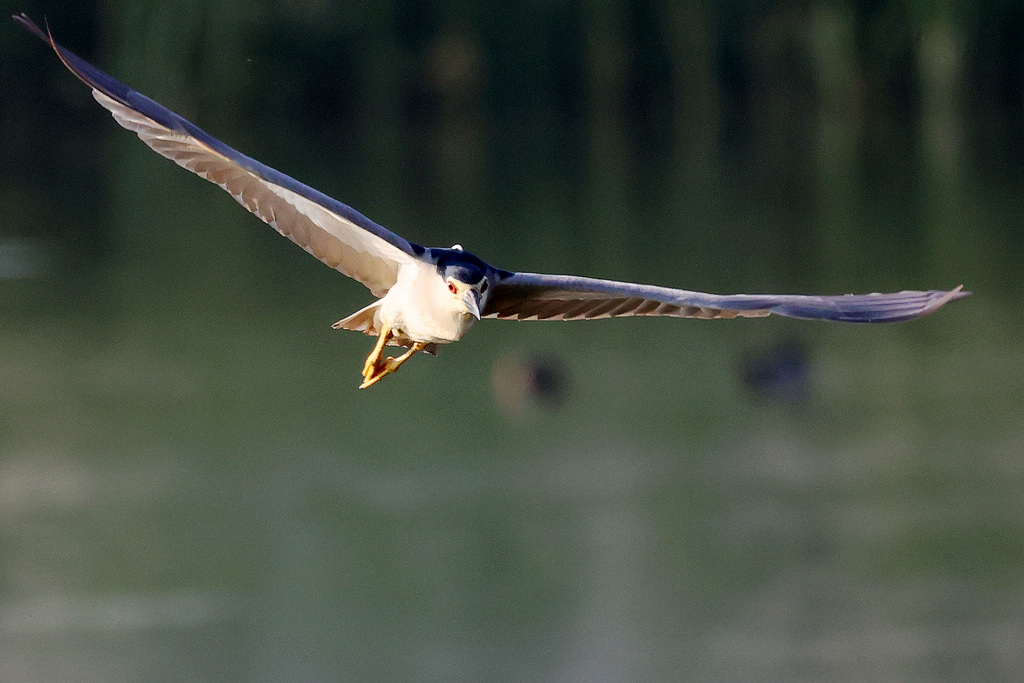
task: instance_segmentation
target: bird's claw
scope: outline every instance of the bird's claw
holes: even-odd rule
[[[374,375],[365,377],[363,382],[359,385],[359,389],[364,389],[369,387],[381,380],[387,373],[381,373]]]
[[[402,363],[397,363],[395,358],[389,357],[383,359],[378,363],[370,364],[369,362],[364,368],[363,374],[364,380],[359,387],[361,389],[371,386],[379,381],[385,376],[394,372]]]
[[[373,385],[385,376],[394,372],[407,360],[416,353],[426,348],[427,342],[415,342],[405,353],[398,357],[387,357],[381,358],[380,353],[384,344],[379,344],[375,352],[369,357],[364,365],[363,374],[364,380],[359,388],[363,389]]]

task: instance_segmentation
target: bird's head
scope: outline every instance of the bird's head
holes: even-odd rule
[[[437,250],[437,269],[444,282],[450,296],[455,299],[457,307],[463,308],[465,313],[479,320],[490,290],[489,274],[491,270],[483,261],[474,255],[462,250],[458,244],[450,249]]]

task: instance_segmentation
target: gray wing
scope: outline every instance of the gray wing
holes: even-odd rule
[[[774,314],[795,318],[853,322],[894,322],[915,318],[934,311],[950,301],[971,294],[958,287],[950,291],[906,291],[884,294],[825,296],[783,295],[719,295],[653,286],[572,276],[514,273],[495,282],[482,317],[521,320],[575,320],[633,316],[664,316],[690,318],[717,318],[760,317]]]
[[[367,286],[375,296],[382,297],[394,283],[400,266],[419,257],[424,250],[382,227],[351,208],[233,149],[158,103],[137,92],[68,51],[24,15],[14,15],[14,19],[50,45],[67,68],[92,89],[95,99],[110,112],[121,126],[135,133],[156,152],[198,175],[222,187],[244,207],[321,261]]]

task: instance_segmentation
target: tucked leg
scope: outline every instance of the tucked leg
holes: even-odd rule
[[[390,327],[384,326],[381,331],[374,348],[366,359],[362,372],[364,378],[364,382],[367,381],[376,374],[379,368],[379,363],[384,349],[392,334]]]
[[[364,374],[364,382],[360,385],[360,389],[366,388],[373,385],[385,376],[394,372],[407,360],[416,353],[423,350],[428,344],[425,342],[416,342],[403,354],[395,358],[384,358],[380,366],[374,366],[375,373],[368,375]]]

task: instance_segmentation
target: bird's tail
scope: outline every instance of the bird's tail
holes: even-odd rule
[[[342,329],[361,332],[368,335],[374,336],[379,335],[381,328],[379,313],[381,302],[378,300],[365,307],[345,318],[336,322],[332,326],[333,329]]]

